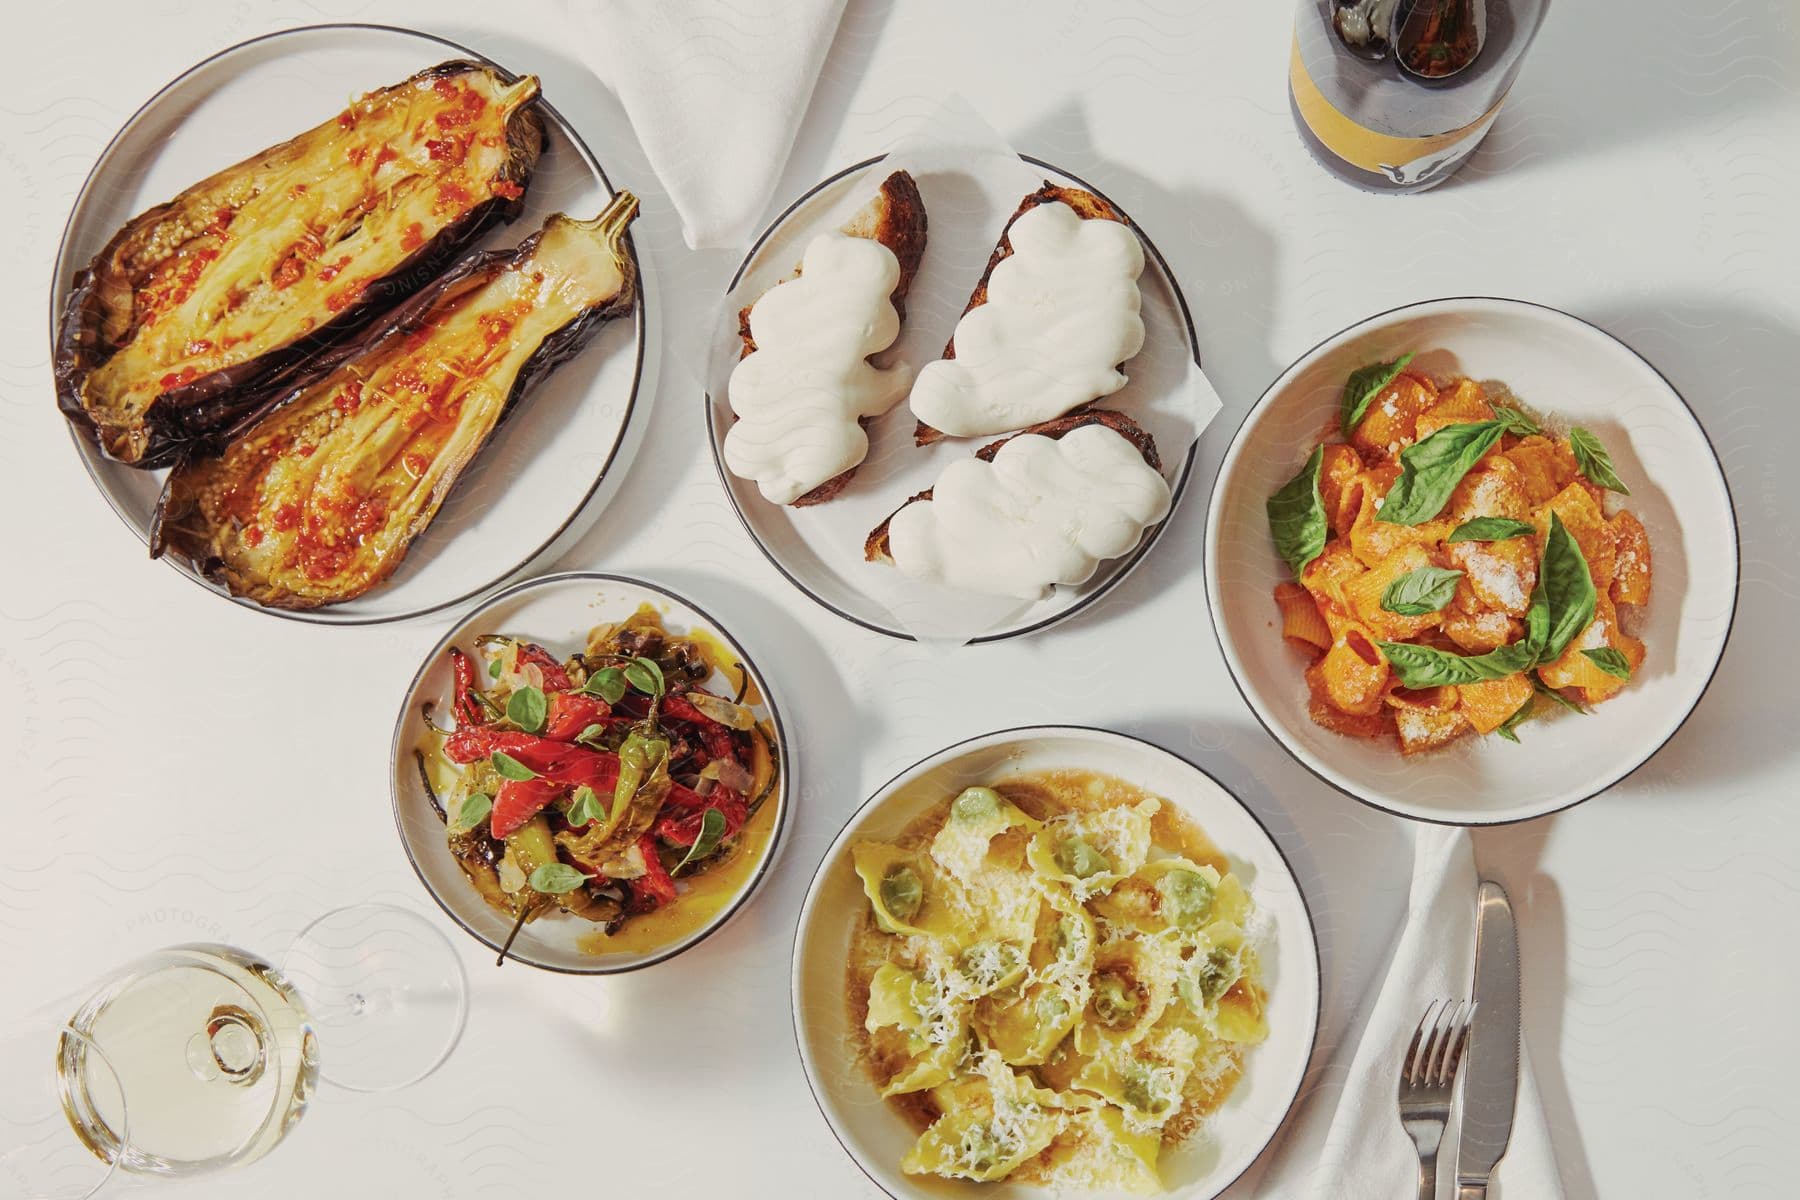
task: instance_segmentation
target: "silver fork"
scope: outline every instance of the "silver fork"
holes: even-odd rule
[[[1467,1041],[1476,1006],[1466,1001],[1435,1001],[1428,1007],[1408,1047],[1399,1077],[1398,1106],[1402,1125],[1414,1143],[1419,1159],[1418,1200],[1435,1200],[1437,1188],[1437,1157],[1451,1108],[1456,1077]]]

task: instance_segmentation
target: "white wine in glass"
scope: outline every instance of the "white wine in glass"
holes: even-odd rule
[[[0,1196],[37,1200],[79,1200],[149,1178],[180,1178],[252,1162],[272,1150],[305,1111],[321,1079],[352,1091],[386,1091],[410,1085],[437,1069],[455,1046],[466,1018],[467,990],[460,959],[445,936],[416,912],[370,903],[336,910],[301,931],[280,969],[242,950],[219,944],[185,944],[155,951],[106,976],[84,997],[0,1031]]]
[[[71,1029],[84,1037],[64,1037],[57,1056],[64,1111],[80,1139],[98,1156],[138,1174],[181,1175],[254,1161],[274,1147],[304,1111],[318,1081],[319,1047],[308,1013],[294,989],[273,966],[224,945],[184,945],[153,952],[109,979],[68,1021]],[[88,1087],[88,1062],[92,1046],[103,1047],[111,1078],[104,1090]]]

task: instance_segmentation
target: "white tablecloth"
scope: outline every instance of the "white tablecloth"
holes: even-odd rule
[[[11,768],[3,806],[11,850],[0,878],[0,1009],[58,994],[132,953],[180,940],[222,940],[276,953],[312,914],[365,896],[428,908],[396,843],[386,793],[387,745],[399,692],[442,621],[340,631],[287,624],[210,599],[142,551],[89,485],[52,403],[44,325],[51,259],[70,200],[106,139],[141,101],[200,55],[271,28],[334,19],[415,23],[536,71],[618,180],[646,198],[637,231],[663,302],[663,388],[625,494],[563,563],[647,574],[692,595],[749,643],[785,699],[801,764],[797,824],[777,876],[731,929],[670,965],[611,981],[494,969],[467,944],[475,1007],[461,1052],[425,1085],[388,1098],[323,1091],[288,1145],[246,1174],[192,1184],[181,1195],[531,1197],[590,1186],[609,1195],[871,1195],[814,1110],[793,1049],[786,983],[792,925],[807,878],[841,819],[883,778],[943,744],[980,730],[1045,720],[1110,724],[1200,760],[1269,822],[1303,876],[1320,923],[1328,1039],[1340,1036],[1389,940],[1408,886],[1408,828],[1318,784],[1257,727],[1230,684],[1206,620],[1198,550],[1211,473],[1237,420],[1280,367],[1323,336],[1369,313],[1421,297],[1474,293],[1537,299],[1596,321],[1646,353],[1688,398],[1713,437],[1734,489],[1745,549],[1737,628],[1719,675],[1700,710],[1655,760],[1605,796],[1557,818],[1478,836],[1478,858],[1512,891],[1522,924],[1526,1029],[1571,1200],[1617,1195],[1744,1198],[1787,1195],[1777,1149],[1800,1114],[1784,1076],[1800,1058],[1800,984],[1791,947],[1799,828],[1789,625],[1800,577],[1795,464],[1800,343],[1796,25],[1782,4],[1558,6],[1489,142],[1458,180],[1428,196],[1394,200],[1346,190],[1310,162],[1291,128],[1284,88],[1291,11],[1284,2],[1110,5],[851,4],[777,198],[889,144],[959,89],[1014,143],[1097,182],[1141,220],[1183,281],[1225,412],[1202,444],[1199,474],[1159,551],[1097,610],[1047,635],[944,655],[863,632],[816,609],[767,566],[730,513],[705,450],[701,403],[683,379],[732,257],[689,254],[615,102],[568,52],[558,4],[323,0],[260,6],[155,2],[16,9],[0,102],[0,529],[0,723]],[[1160,664],[1147,684],[1095,693],[1086,683],[1122,657]]]

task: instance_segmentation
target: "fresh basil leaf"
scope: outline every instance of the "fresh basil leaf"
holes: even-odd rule
[[[1505,426],[1506,431],[1519,436],[1527,436],[1540,433],[1541,429],[1531,418],[1516,408],[1495,405],[1493,409],[1497,417]]]
[[[1406,448],[1400,453],[1401,474],[1387,493],[1377,513],[1375,520],[1392,524],[1417,525],[1436,517],[1450,499],[1455,487],[1506,431],[1506,422],[1499,420],[1449,425]]]
[[[1516,728],[1531,717],[1536,699],[1535,695],[1527,698],[1525,702],[1506,719],[1494,732],[1500,737],[1516,744],[1520,744],[1520,740],[1516,732]]]
[[[571,827],[580,828],[606,816],[606,811],[594,789],[584,785],[577,788],[565,813],[565,818]]]
[[[456,814],[450,824],[450,832],[466,832],[474,829],[490,814],[492,807],[492,800],[487,794],[480,792],[471,792],[461,801]]]
[[[1405,616],[1420,616],[1441,610],[1450,602],[1464,573],[1457,570],[1428,566],[1413,570],[1395,579],[1385,588],[1381,598],[1381,606],[1384,610]]]
[[[1536,649],[1526,641],[1515,642],[1482,655],[1464,656],[1421,645],[1376,641],[1403,687],[1413,689],[1465,684],[1501,679],[1525,669],[1535,662]]]
[[[703,815],[699,834],[687,853],[673,869],[671,874],[678,873],[690,863],[703,860],[714,852],[723,836],[726,825],[726,818],[718,808],[708,808]]]
[[[1584,427],[1573,427],[1569,435],[1569,441],[1581,472],[1594,484],[1622,495],[1630,495],[1629,490],[1617,476],[1610,456],[1596,436]]]
[[[1545,542],[1539,572],[1539,585],[1547,608],[1548,622],[1538,663],[1550,663],[1561,657],[1570,642],[1592,622],[1596,607],[1596,592],[1587,563],[1577,542],[1553,510]]]
[[[490,761],[497,772],[506,779],[517,781],[526,781],[537,777],[535,772],[515,758],[502,751],[494,751],[490,757]]]
[[[560,862],[542,864],[532,871],[527,882],[536,891],[546,894],[563,894],[574,890],[588,883],[588,877],[576,868]]]
[[[585,726],[574,740],[579,743],[595,743],[604,733],[604,726],[598,723]]]
[[[1569,710],[1582,715],[1589,715],[1590,710],[1565,695],[1559,690],[1550,687],[1534,672],[1529,676],[1536,694],[1550,698],[1559,705]]]
[[[488,662],[487,672],[490,678],[494,679],[498,679],[503,671],[503,664],[500,657],[496,657]]]
[[[1447,539],[1447,543],[1476,541],[1483,542],[1500,541],[1536,533],[1536,527],[1530,523],[1502,517],[1485,516],[1474,518],[1459,525]]]
[[[661,668],[656,662],[648,658],[639,656],[635,658],[623,668],[624,677],[632,687],[645,694],[653,696],[660,696],[664,693],[665,681]]]
[[[545,695],[539,688],[528,685],[517,689],[509,696],[506,708],[507,718],[528,733],[538,733],[543,729],[547,716],[548,705]]]
[[[1352,373],[1346,383],[1341,402],[1342,429],[1346,439],[1361,421],[1373,399],[1391,383],[1415,356],[1413,352],[1409,352],[1390,362],[1367,365]]]
[[[1328,526],[1318,484],[1322,464],[1323,444],[1315,448],[1298,474],[1267,500],[1265,508],[1275,546],[1297,578],[1305,567],[1322,552],[1328,534]]]
[[[1617,678],[1628,681],[1631,677],[1631,666],[1624,654],[1615,648],[1604,647],[1595,649],[1583,649],[1581,653],[1603,671]]]
[[[601,698],[609,704],[616,704],[624,695],[628,686],[624,673],[617,667],[606,667],[591,674],[584,683],[583,691]]]

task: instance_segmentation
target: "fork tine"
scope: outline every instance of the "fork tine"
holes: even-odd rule
[[[1469,1002],[1459,1000],[1448,1012],[1444,1021],[1433,1071],[1431,1078],[1439,1084],[1446,1083],[1451,1077],[1452,1052],[1457,1042],[1467,1025]]]
[[[1438,1079],[1444,1054],[1454,1022],[1461,1005],[1461,1001],[1446,1001],[1440,1013],[1430,1041],[1430,1053],[1422,1072],[1423,1082],[1434,1085]]]
[[[1427,1044],[1427,1034],[1433,1029],[1435,1016],[1442,1001],[1432,1001],[1428,1006],[1412,1038],[1403,1063],[1403,1082],[1410,1084],[1417,1084],[1420,1078],[1420,1066],[1423,1060],[1421,1053],[1422,1046]]]
[[[1479,1005],[1473,1002],[1467,1005],[1467,1011],[1463,1014],[1460,1025],[1451,1041],[1443,1072],[1443,1082],[1448,1083],[1453,1081],[1459,1068],[1460,1062],[1471,1035],[1473,1021],[1478,1011]]]

